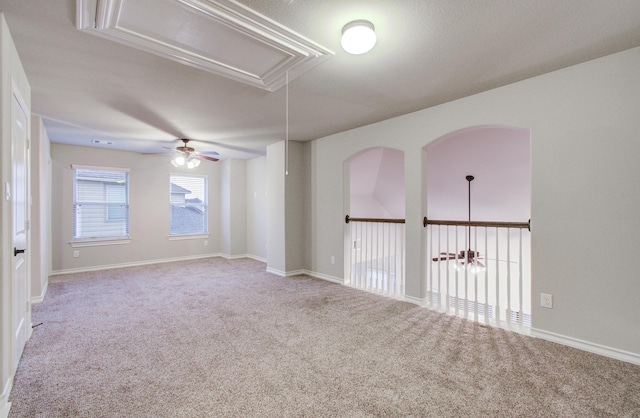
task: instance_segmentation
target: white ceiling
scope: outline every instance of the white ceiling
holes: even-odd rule
[[[404,114],[640,45],[640,0],[512,0],[488,1],[466,0],[239,0],[242,4],[336,54],[289,83],[289,139],[306,141]],[[193,144],[199,151],[217,150],[223,158],[248,158],[264,154],[266,145],[285,139],[285,88],[270,92],[92,35],[76,29],[76,0],[0,0],[0,10],[4,13],[32,88],[32,110],[43,117],[52,142],[94,146],[92,139],[112,141],[110,148],[142,152],[158,152],[177,145],[176,137],[189,137],[203,142]],[[369,19],[376,27],[378,42],[370,54],[351,56],[341,49],[339,39],[342,26],[353,19]]]

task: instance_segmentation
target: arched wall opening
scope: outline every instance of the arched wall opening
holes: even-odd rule
[[[348,159],[349,169],[349,212],[352,217],[375,218],[405,218],[404,152],[388,148],[372,148],[360,152]]]
[[[404,293],[404,251],[405,231],[404,227],[405,203],[404,153],[398,150],[380,147],[360,151],[345,160],[345,212],[351,220],[347,219],[344,236],[345,284],[362,289],[395,297],[402,297]]]
[[[447,134],[425,147],[426,157],[427,217],[435,219],[467,219],[467,186],[466,175],[475,175],[472,185],[472,219],[484,220],[522,221],[530,218],[531,204],[531,185],[530,136],[528,130],[519,128],[490,126],[481,126],[464,129]]]
[[[426,217],[431,222],[425,230],[424,278],[428,305],[447,312],[479,321],[498,325],[530,327],[531,315],[530,234],[526,226],[530,218],[531,198],[531,168],[530,135],[527,129],[499,126],[477,126],[449,133],[424,148]],[[472,221],[520,225],[507,228],[469,226],[469,216]],[[462,221],[460,225],[445,225],[436,221]],[[470,183],[467,178],[470,175],[474,177]],[[469,185],[472,193],[469,199]]]

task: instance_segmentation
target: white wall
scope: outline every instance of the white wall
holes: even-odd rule
[[[32,198],[31,211],[31,236],[32,240],[31,251],[31,301],[34,303],[42,301],[45,295],[48,284],[48,278],[51,272],[51,174],[50,141],[40,117],[32,116],[31,163],[31,194]]]
[[[82,270],[160,260],[186,258],[219,254],[221,250],[219,245],[220,229],[220,164],[204,162],[194,169],[176,168],[170,164],[170,155],[145,155],[136,153],[67,145],[53,143],[51,147],[53,185],[52,190],[52,271],[59,272]],[[73,187],[72,164],[92,166],[130,168],[130,232],[131,240],[129,244],[72,248],[69,243],[72,239],[73,201]],[[185,240],[169,240],[169,173],[182,174],[193,173],[207,176],[209,201],[209,237]],[[80,251],[80,257],[73,258],[73,250]]]
[[[387,148],[376,148],[363,151],[349,160],[350,199],[349,216],[354,217],[377,218],[390,218],[403,219],[405,195],[404,190],[404,154],[400,151]]]
[[[11,313],[15,302],[12,298],[11,274],[13,257],[11,221],[11,200],[5,197],[5,184],[11,184],[11,110],[12,91],[14,87],[20,93],[28,109],[31,109],[31,94],[30,87],[7,25],[4,14],[0,13],[0,132],[1,136],[0,149],[0,159],[1,163],[0,182],[2,189],[2,199],[0,205],[0,271],[1,275],[0,284],[0,417],[7,416],[10,404],[8,402],[9,394],[13,380],[13,369],[12,365],[14,338],[11,328]],[[28,301],[16,301],[23,304]],[[29,254],[31,249],[27,246]]]
[[[290,141],[288,149],[288,174],[285,174],[285,150],[284,141],[267,146],[267,217],[268,221],[267,232],[267,270],[273,273],[281,275],[297,274],[304,270],[308,252],[307,247],[308,231],[307,212],[310,208],[309,203],[310,192],[308,188],[309,181],[306,173],[309,156],[307,151],[308,145]]]
[[[285,172],[284,174],[285,160],[284,143],[281,142],[267,146],[267,170],[266,183],[267,205],[267,232],[266,236],[267,240],[267,270],[279,274],[285,274],[286,270],[285,210]]]
[[[246,160],[229,159],[220,162],[221,170],[221,185],[219,199],[219,205],[221,206],[220,245],[221,252],[225,255],[230,257],[247,255],[247,165]],[[210,196],[210,204],[214,203],[213,199],[218,200],[218,196]]]
[[[267,240],[266,236],[267,222],[266,170],[267,168],[267,162],[266,157],[259,157],[247,161],[247,234],[247,253],[251,255],[256,259],[266,261],[267,253],[266,248]]]
[[[425,214],[425,181],[422,148],[445,134],[469,127],[492,125],[518,127],[530,131],[532,151],[532,271],[533,301],[539,300],[540,291],[554,295],[554,309],[545,309],[533,302],[533,327],[538,335],[572,344],[586,344],[592,349],[603,347],[611,352],[640,356],[640,334],[635,323],[640,314],[640,282],[637,278],[637,250],[640,246],[640,195],[637,191],[640,119],[640,48],[627,51],[442,105],[317,140],[312,143],[311,184],[314,208],[311,218],[311,270],[320,274],[341,278],[344,270],[341,252],[336,266],[329,263],[330,254],[343,247],[344,222],[343,163],[348,157],[367,148],[387,146],[403,150],[405,157],[407,252],[406,271],[408,296],[418,301],[426,295],[422,278],[422,218]]]
[[[302,271],[305,267],[304,263],[306,248],[305,236],[306,220],[305,214],[306,196],[305,155],[304,150],[306,146],[304,144],[296,142],[289,142],[288,175],[285,175],[285,229],[286,251],[286,271],[291,272]]]
[[[527,222],[531,215],[531,186],[530,143],[528,130],[506,127],[484,127],[467,128],[453,133],[430,144],[426,150],[427,188],[428,206],[426,216],[431,219],[468,220],[468,183],[465,176],[471,175],[475,177],[471,184],[472,199],[472,220],[481,221],[498,221]]]

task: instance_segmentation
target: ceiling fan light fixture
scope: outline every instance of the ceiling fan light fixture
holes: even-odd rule
[[[466,270],[471,274],[477,274],[481,273],[485,271],[485,266],[476,260],[471,261],[459,260],[455,260],[457,261],[451,264],[451,269],[462,273]]]
[[[188,161],[187,162],[187,168],[194,168],[199,166],[201,161],[196,158],[193,158]]]
[[[485,271],[485,266],[481,262],[476,259],[480,254],[476,252],[470,251],[462,251],[458,258],[450,264],[450,269],[457,272],[462,273],[466,270],[470,274],[479,274]]]
[[[198,167],[201,164],[202,160],[206,160],[214,162],[219,161],[219,159],[211,156],[212,155],[218,156],[219,154],[214,151],[206,151],[202,153],[197,152],[194,148],[189,146],[190,139],[185,138],[181,138],[183,145],[175,148],[176,157],[169,162],[175,167],[181,167],[186,166],[186,168],[191,169]]]
[[[347,23],[342,30],[341,44],[343,49],[350,54],[358,55],[363,54],[371,50],[375,46],[377,39],[374,26],[372,23],[366,20],[354,20],[354,21]]]
[[[184,157],[183,156],[179,156],[177,157],[171,161],[172,165],[174,165],[174,167],[179,167],[184,165],[186,161]]]
[[[477,274],[481,273],[485,271],[485,267],[477,261],[472,261],[474,262],[469,263],[466,267],[471,274]]]

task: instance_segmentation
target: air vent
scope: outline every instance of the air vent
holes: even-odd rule
[[[333,52],[232,0],[77,0],[77,29],[222,76],[269,91],[275,91],[286,83],[287,72],[291,81],[332,56]]]
[[[467,312],[470,314],[475,314],[476,308],[479,316],[485,316],[485,303],[477,303],[474,301],[462,298],[457,298],[454,296],[449,296],[449,304],[451,309],[456,309],[456,298],[458,305],[458,310],[463,313],[465,309],[465,302],[467,305]],[[493,317],[493,305],[487,305],[487,313],[490,318]]]
[[[522,316],[522,326],[527,327],[531,327],[531,314],[523,313]],[[518,311],[511,311],[510,322],[513,323],[518,324],[520,319],[520,314],[522,314]],[[509,310],[506,310],[507,314],[509,313]]]

